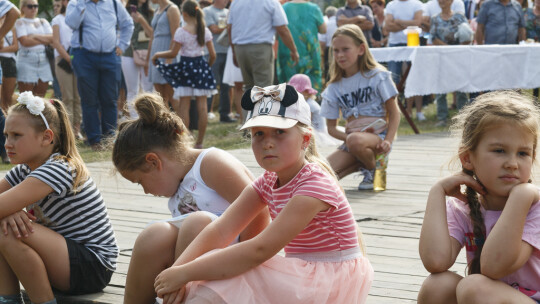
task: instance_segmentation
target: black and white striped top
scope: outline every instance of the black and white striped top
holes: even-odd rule
[[[77,193],[73,192],[73,181],[76,175],[75,171],[66,161],[55,159],[58,154],[54,154],[42,165],[33,172],[26,164],[19,164],[10,170],[5,177],[9,184],[14,187],[28,177],[35,177],[49,186],[54,190],[48,196],[26,207],[27,211],[37,217],[37,223],[49,228],[67,238],[86,246],[90,251],[94,253],[102,264],[113,272],[116,268],[116,262],[118,255],[118,249],[113,229],[108,216],[107,210],[102,197],[93,180],[89,177]]]

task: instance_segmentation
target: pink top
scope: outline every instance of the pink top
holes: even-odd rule
[[[317,198],[332,206],[328,210],[319,212],[302,232],[293,239],[283,250],[287,253],[305,253],[339,251],[358,247],[357,226],[350,206],[343,192],[335,179],[326,172],[317,164],[311,163],[304,166],[290,182],[276,189],[277,173],[267,171],[253,182],[253,186],[263,200],[268,204],[271,216],[274,220],[292,197],[299,195]]]
[[[522,240],[530,244],[534,249],[528,261],[520,269],[500,280],[512,286],[526,288],[540,292],[540,203],[536,202],[531,207],[527,215],[523,233]],[[450,235],[454,238],[459,241],[461,245],[466,247],[467,261],[469,262],[473,259],[475,247],[473,241],[474,237],[473,228],[469,215],[470,210],[467,204],[455,198],[449,198],[447,201],[447,218]],[[492,211],[481,208],[484,219],[487,234],[488,236],[503,211]]]
[[[194,57],[203,56],[205,47],[206,45],[200,46],[197,41],[197,34],[192,34],[187,31],[183,28],[179,27],[176,31],[174,35],[174,40],[182,45],[180,51],[180,56],[190,57]],[[204,37],[205,44],[212,39],[212,35],[209,29],[205,26],[205,39]]]

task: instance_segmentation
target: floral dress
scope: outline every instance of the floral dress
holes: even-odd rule
[[[534,39],[535,43],[540,41],[540,16],[536,16],[533,12],[534,8],[528,8],[524,13],[525,24],[526,32],[526,38],[529,39]]]
[[[277,76],[280,83],[288,82],[293,75],[300,73],[308,75],[312,83],[313,89],[321,91],[322,85],[321,52],[318,37],[318,27],[325,22],[322,13],[317,5],[309,2],[303,3],[294,3],[288,2],[282,6],[289,22],[288,27],[293,38],[299,54],[299,61],[296,65],[290,58],[290,52],[281,39],[282,38],[278,38],[279,43],[277,61]]]
[[[431,18],[431,22],[430,33],[433,39],[437,38],[443,42],[452,45],[456,45],[461,43],[465,41],[458,41],[458,40],[455,34],[458,32],[458,26],[463,23],[467,23],[466,17],[462,14],[458,13],[454,13],[449,20],[444,20],[440,14]]]

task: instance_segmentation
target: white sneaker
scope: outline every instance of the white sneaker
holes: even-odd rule
[[[426,118],[422,112],[418,112],[417,115],[417,120],[420,121],[425,121],[426,119]]]
[[[216,116],[213,112],[209,112],[208,115],[208,120],[213,120],[217,117]]]
[[[364,178],[360,184],[358,186],[358,190],[373,190],[373,180],[374,170],[368,170],[362,169],[362,173],[364,174]]]

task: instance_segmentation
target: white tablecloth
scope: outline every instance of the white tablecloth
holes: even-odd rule
[[[527,44],[523,45],[478,45],[403,47],[381,48],[372,48],[371,51],[377,61],[381,62],[396,61],[410,61],[412,65],[405,84],[405,97],[411,96],[447,93],[457,91],[470,93],[490,90],[507,89],[530,89],[540,87],[540,44]]]

